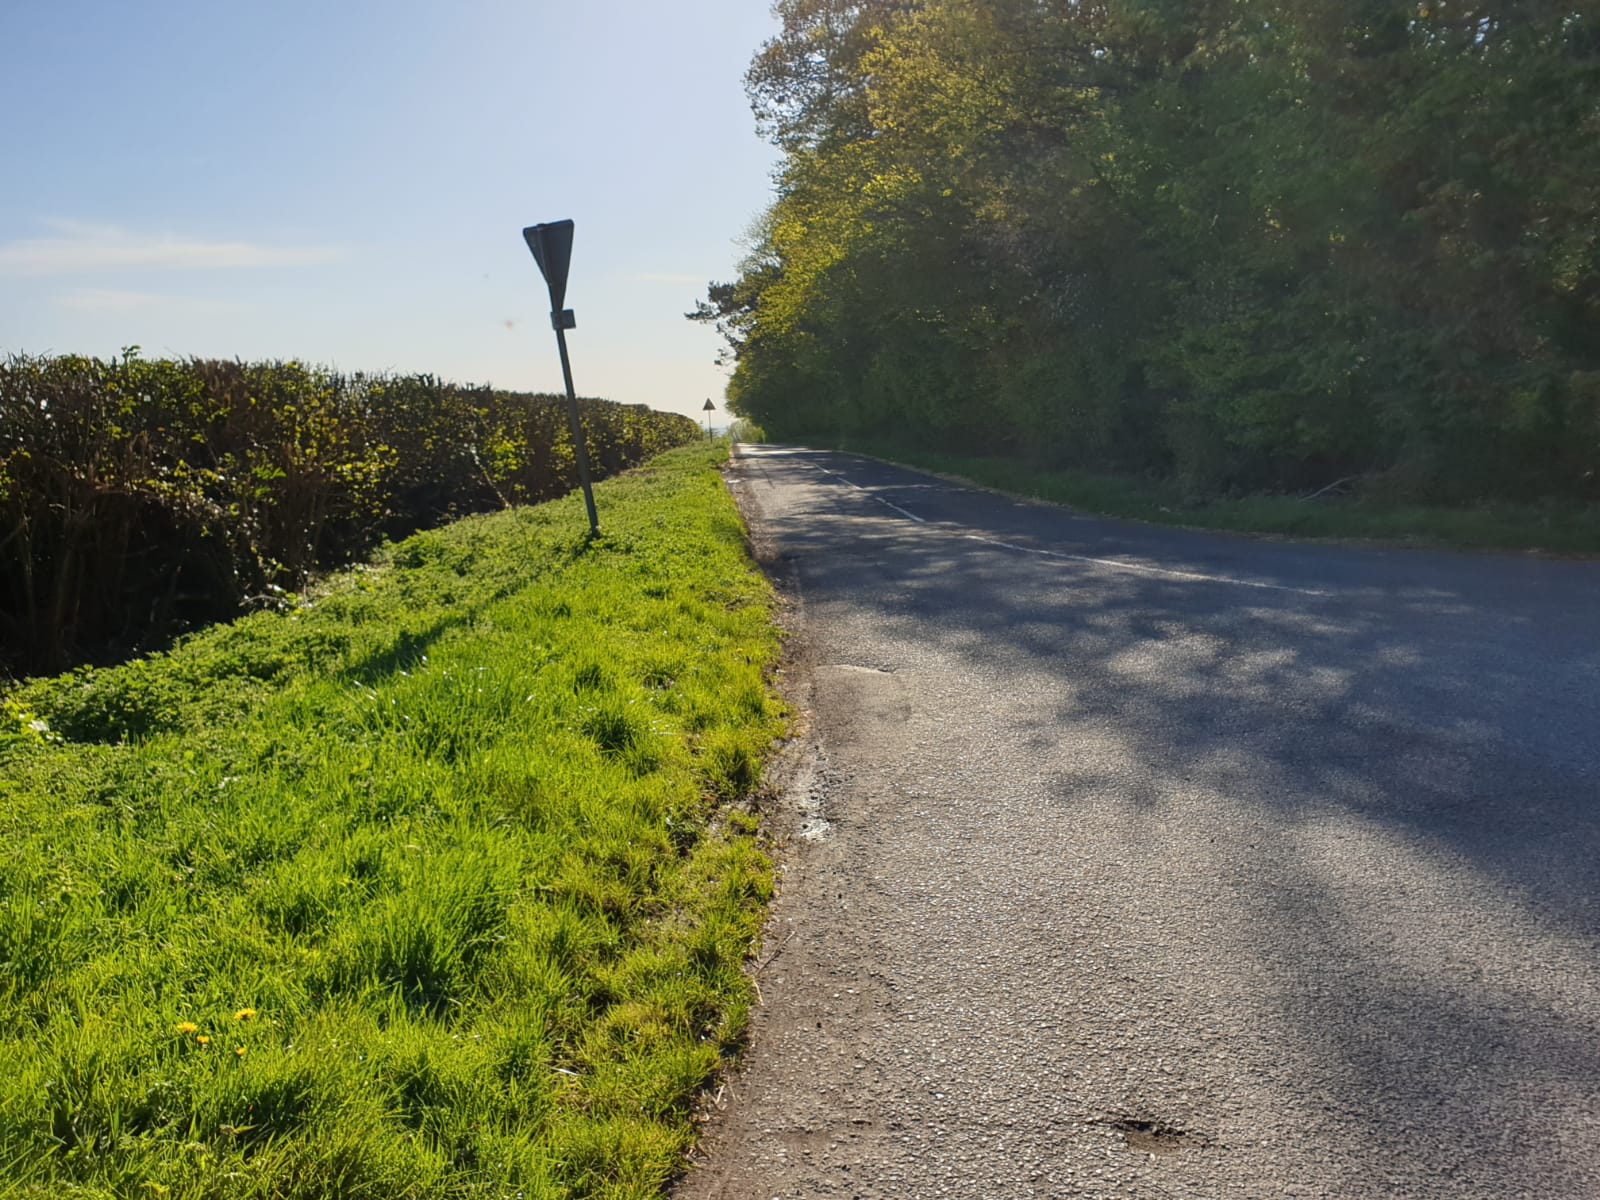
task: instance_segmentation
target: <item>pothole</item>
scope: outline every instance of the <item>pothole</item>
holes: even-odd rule
[[[829,837],[833,827],[826,815],[827,786],[817,752],[812,747],[796,765],[793,773],[784,787],[799,818],[798,836],[807,841],[821,841]]]
[[[1211,1139],[1202,1134],[1182,1129],[1159,1121],[1130,1117],[1108,1118],[1095,1123],[1106,1125],[1122,1134],[1126,1145],[1131,1149],[1142,1153],[1159,1154],[1170,1154],[1192,1149],[1203,1149],[1212,1145]]]

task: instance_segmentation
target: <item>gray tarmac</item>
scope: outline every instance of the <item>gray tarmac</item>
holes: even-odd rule
[[[785,684],[807,721],[780,764],[783,881],[755,976],[762,995],[742,1069],[720,1089],[678,1200],[825,1197],[1579,1197],[1600,1198],[1600,563],[1303,544],[1220,536],[1084,517],[862,459],[799,449],[745,447],[729,474],[758,548],[787,598],[793,652]]]

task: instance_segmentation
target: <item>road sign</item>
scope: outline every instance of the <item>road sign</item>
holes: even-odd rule
[[[563,312],[574,233],[574,221],[568,220],[537,224],[523,229],[523,236],[547,283],[553,312]]]
[[[575,222],[567,220],[538,224],[523,228],[523,237],[547,283],[551,304],[551,322],[556,335],[567,397],[569,422],[581,487],[583,492],[592,538],[599,535],[598,518],[592,491],[589,461],[576,399],[565,335],[565,331],[576,327],[575,313],[564,307]]]

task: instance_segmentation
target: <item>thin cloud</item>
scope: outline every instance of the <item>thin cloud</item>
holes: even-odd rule
[[[315,265],[338,257],[339,251],[332,247],[277,246],[241,241],[207,241],[169,233],[142,233],[118,227],[58,220],[48,222],[53,234],[0,243],[0,276],[53,276],[127,269],[166,270],[248,269]]]
[[[111,289],[78,289],[58,296],[55,301],[57,307],[71,312],[124,314],[160,311],[208,312],[237,311],[245,306],[235,301],[205,300],[190,296]]]

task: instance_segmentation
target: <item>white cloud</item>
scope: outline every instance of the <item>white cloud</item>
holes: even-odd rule
[[[58,308],[79,313],[105,313],[120,314],[161,312],[166,313],[191,313],[237,311],[245,306],[236,301],[207,300],[191,296],[111,289],[88,288],[74,290],[57,296],[55,302]]]
[[[332,247],[276,246],[240,241],[205,241],[168,233],[142,233],[116,227],[57,220],[48,222],[53,234],[0,243],[0,276],[50,276],[127,269],[185,270],[236,269],[314,265],[335,259],[340,252]]]

